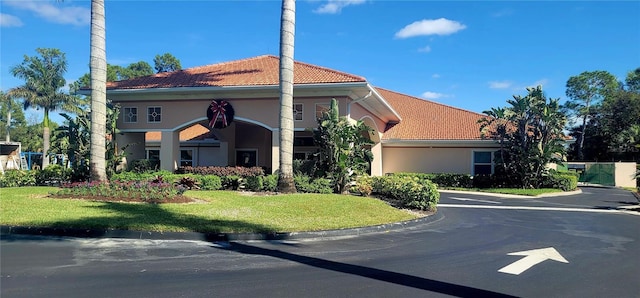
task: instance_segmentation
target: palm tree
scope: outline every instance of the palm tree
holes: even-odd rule
[[[0,102],[2,102],[6,104],[6,131],[5,140],[6,142],[10,142],[10,130],[12,118],[12,110],[14,107],[14,101],[12,97],[2,91],[0,91]]]
[[[59,109],[68,102],[74,100],[73,96],[61,92],[60,89],[65,86],[66,82],[63,76],[67,68],[67,62],[64,53],[57,49],[49,48],[37,48],[36,52],[41,55],[30,57],[25,54],[24,61],[20,64],[11,68],[12,75],[25,81],[24,85],[10,89],[7,95],[17,98],[24,98],[24,109],[31,107],[42,108],[44,112],[43,123],[43,156],[42,169],[46,168],[49,163],[47,156],[50,145],[50,125],[49,112]]]
[[[91,46],[90,55],[91,99],[91,136],[90,163],[91,179],[94,181],[107,181],[106,167],[105,150],[106,143],[105,139],[106,121],[106,83],[107,71],[106,56],[105,15],[104,0],[91,0],[91,37],[90,42]]]
[[[296,191],[293,176],[293,140],[294,136],[293,105],[293,89],[294,61],[293,57],[294,51],[295,15],[295,0],[282,0],[282,7],[280,37],[280,112],[279,131],[280,135],[279,148],[279,168],[278,191],[285,193],[295,193]]]

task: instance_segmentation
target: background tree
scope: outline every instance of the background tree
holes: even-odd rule
[[[543,176],[547,174],[547,164],[552,163],[559,163],[564,153],[564,140],[563,129],[566,123],[566,116],[562,111],[559,99],[547,99],[543,92],[542,87],[527,88],[528,94],[525,96],[515,95],[512,100],[506,102],[511,105],[504,108],[493,109],[484,113],[491,117],[480,118],[482,135],[502,142],[500,152],[495,162],[499,165],[496,169],[498,175],[503,179],[508,182],[508,186],[518,186],[524,188],[538,188],[543,182]]]
[[[118,80],[125,80],[143,76],[146,76],[154,74],[153,69],[150,64],[144,61],[140,61],[133,63],[129,64],[126,68],[116,68],[117,70]]]
[[[26,121],[23,113],[18,102],[8,94],[0,90],[0,135],[5,135],[5,141],[10,143],[11,139],[11,130],[19,129],[19,127],[26,127]]]
[[[166,72],[170,72],[175,71],[183,69],[180,62],[176,57],[169,53],[165,53],[162,55],[156,55],[154,59],[154,67],[157,73]]]
[[[105,13],[104,0],[91,0],[91,35],[90,42],[91,46],[90,57],[91,97],[91,121],[90,152],[90,176],[93,181],[107,181],[105,152],[106,142],[105,138],[106,122],[106,84],[107,74],[105,24]]]
[[[42,168],[46,168],[49,164],[48,153],[50,145],[50,125],[49,112],[60,108],[68,102],[75,100],[73,96],[63,93],[60,89],[66,85],[64,77],[67,67],[67,62],[64,53],[57,49],[47,48],[39,48],[35,51],[40,55],[32,57],[25,55],[24,60],[21,64],[11,68],[11,73],[16,77],[25,80],[25,84],[14,88],[9,91],[10,96],[24,99],[24,109],[34,106],[34,107],[43,109],[44,115],[42,123],[43,127],[43,146],[42,150],[43,154]]]
[[[632,71],[631,71],[627,74],[626,81],[626,86],[627,90],[631,92],[640,93],[640,67],[639,67]]]
[[[369,137],[372,130],[361,121],[351,124],[346,117],[340,117],[336,99],[332,99],[329,112],[324,114],[318,121],[318,128],[314,132],[314,144],[319,147],[318,160],[318,176],[329,178],[332,182],[334,192],[339,193],[348,193],[350,183],[353,182],[358,175],[368,174],[373,157],[370,147],[373,143]]]
[[[280,139],[279,142],[279,168],[278,191],[285,193],[296,193],[293,174],[293,144],[294,134],[293,105],[294,53],[295,15],[295,0],[283,0],[282,4],[280,38],[279,81],[280,93],[279,132]]]
[[[577,135],[578,139],[575,145],[575,154],[578,160],[584,160],[584,149],[585,133],[588,122],[594,115],[603,99],[610,94],[619,88],[618,82],[614,76],[608,72],[604,71],[586,71],[577,76],[570,77],[566,85],[566,95],[569,99],[565,104],[564,108],[579,119],[579,128],[574,130]]]

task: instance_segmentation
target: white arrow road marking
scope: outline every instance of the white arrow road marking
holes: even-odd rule
[[[481,202],[495,204],[501,204],[501,202],[492,201],[484,200],[472,199],[468,198],[450,197],[450,199],[464,201],[470,201]]]
[[[518,275],[527,270],[533,266],[546,260],[547,259],[565,263],[569,263],[559,252],[552,247],[537,249],[532,250],[509,253],[508,255],[514,255],[525,256],[525,257],[497,271],[510,274]]]

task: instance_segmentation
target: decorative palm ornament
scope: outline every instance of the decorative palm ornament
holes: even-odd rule
[[[207,110],[207,117],[209,121],[209,127],[214,128],[225,128],[230,125],[233,120],[234,116],[234,110],[230,103],[224,100],[213,100],[209,106]]]

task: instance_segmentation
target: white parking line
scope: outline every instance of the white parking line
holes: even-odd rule
[[[615,213],[619,214],[622,213],[629,214],[640,215],[640,212],[635,212],[622,210],[602,209],[573,208],[542,207],[513,206],[501,206],[479,205],[473,205],[451,204],[438,204],[438,207],[451,208],[462,208],[485,209],[492,209],[515,210],[525,210],[548,211],[554,211],[577,212],[606,213]]]
[[[467,198],[453,197],[449,197],[449,199],[457,200],[462,201],[471,201],[487,203],[496,204],[501,204],[501,202],[491,201],[487,200],[483,200]]]

